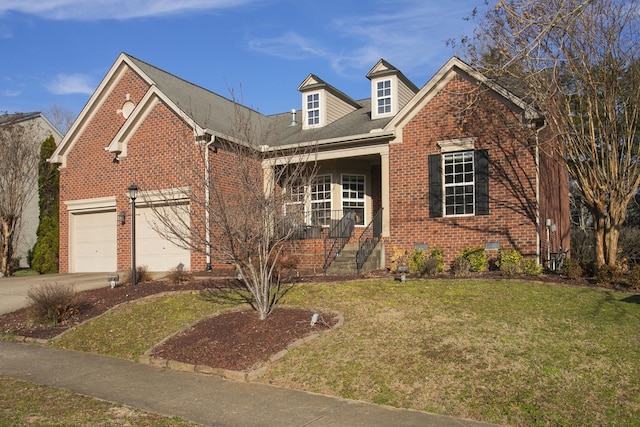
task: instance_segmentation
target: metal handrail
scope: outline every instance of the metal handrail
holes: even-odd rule
[[[357,271],[359,275],[360,272],[365,263],[379,242],[382,234],[382,216],[383,208],[380,208],[372,220],[358,238],[358,249],[356,256]]]
[[[325,276],[329,266],[339,254],[349,240],[355,227],[355,214],[352,212],[348,212],[338,221],[331,227],[324,241],[325,260],[324,262],[323,269]],[[327,241],[332,240],[331,246],[327,249]]]

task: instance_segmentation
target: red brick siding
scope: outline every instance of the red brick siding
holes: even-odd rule
[[[60,169],[60,199],[64,201],[111,196],[118,195],[118,211],[128,209],[124,200],[126,188],[133,182],[127,167],[113,164],[113,155],[105,150],[125,121],[124,117],[116,111],[123,106],[128,93],[132,102],[138,103],[149,87],[133,71],[127,70],[117,85],[113,88],[81,134],[72,150],[68,153],[66,167]],[[64,203],[60,203],[60,272],[66,272],[69,268],[69,214]]]
[[[506,109],[502,104],[485,94],[479,93],[476,86],[457,76],[421,110],[411,120],[403,129],[402,143],[390,145],[390,236],[386,248],[388,261],[394,247],[412,251],[415,244],[427,244],[432,248],[437,246],[443,249],[446,263],[450,263],[463,248],[470,246],[484,246],[486,242],[499,242],[503,248],[515,248],[528,257],[535,256],[537,247],[535,213],[535,160],[533,144],[529,136],[519,132],[519,116]],[[442,153],[437,141],[475,137],[475,149],[487,149],[489,153],[490,168],[490,215],[482,216],[429,218],[429,175],[427,159],[430,154]]]

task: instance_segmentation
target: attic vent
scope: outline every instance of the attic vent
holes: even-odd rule
[[[297,125],[296,118],[296,109],[292,109],[291,112],[292,119],[290,125],[291,126],[295,126]]]

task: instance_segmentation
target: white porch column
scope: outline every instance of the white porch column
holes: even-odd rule
[[[390,190],[389,192],[390,184],[389,151],[388,145],[380,152],[381,160],[381,201],[383,210],[382,227],[382,237],[390,237]]]

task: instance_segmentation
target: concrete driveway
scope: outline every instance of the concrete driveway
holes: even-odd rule
[[[42,275],[23,277],[0,277],[0,314],[8,313],[21,308],[27,304],[27,294],[30,289],[45,283],[56,284],[70,284],[74,286],[76,291],[81,291],[111,286],[107,279],[110,273],[63,273],[61,274]]]

